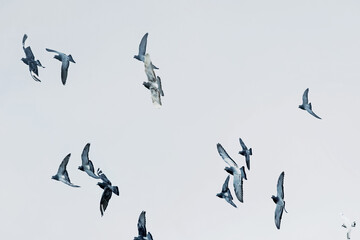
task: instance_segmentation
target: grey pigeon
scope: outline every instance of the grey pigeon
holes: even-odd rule
[[[225,170],[226,171],[232,175],[233,175],[233,184],[235,192],[237,199],[241,202],[243,202],[243,179],[247,180],[247,179],[244,166],[243,165],[240,169],[238,166],[235,162],[227,153],[220,143],[217,144],[217,149],[219,153],[222,158],[230,167],[226,167]]]
[[[70,152],[63,160],[58,169],[58,171],[56,175],[52,176],[52,179],[63,182],[64,183],[72,187],[80,187],[80,186],[72,184],[68,175],[68,173],[66,169],[66,167],[68,163],[69,159],[71,155]]]
[[[146,88],[150,90],[153,104],[157,107],[161,107],[162,103],[161,102],[161,96],[165,96],[163,91],[160,77],[156,75],[151,64],[151,60],[149,54],[146,54],[144,60],[145,72],[147,76],[148,80],[148,82],[143,82],[143,84]]]
[[[303,110],[305,110],[315,117],[319,119],[321,119],[320,117],[315,114],[312,110],[312,106],[310,102],[309,104],[308,97],[309,88],[307,88],[304,92],[302,99],[303,101],[302,105],[299,105],[299,108]]]
[[[234,207],[237,208],[237,206],[232,202],[233,198],[230,191],[228,187],[228,183],[229,181],[230,175],[228,175],[222,187],[222,191],[216,195],[217,197],[225,199],[226,201]]]
[[[24,34],[22,42],[24,53],[25,51],[26,58],[22,58],[21,60],[27,65],[29,66],[29,69],[31,77],[36,81],[41,82],[40,78],[39,80],[38,66],[45,68],[46,67],[42,66],[39,60],[35,60],[35,57],[30,47],[31,46],[29,46],[25,48],[25,42],[28,36],[25,34]]]
[[[50,52],[54,52],[58,54],[59,55],[55,55],[54,58],[62,62],[61,71],[61,79],[63,84],[65,86],[68,73],[68,69],[70,64],[70,61],[74,63],[75,63],[71,55],[67,55],[63,53],[50,49],[46,48],[47,51]]]
[[[144,211],[142,211],[139,217],[137,226],[138,230],[138,236],[133,239],[136,240],[151,240],[152,238],[151,234],[149,233],[147,233],[146,226],[146,218],[145,216],[146,212]],[[148,238],[150,235],[151,239]]]
[[[239,155],[240,154],[243,156],[245,156],[246,164],[248,170],[250,170],[250,155],[252,155],[252,148],[248,149],[247,146],[246,146],[241,138],[239,138],[240,144],[242,148],[242,151],[239,151]]]
[[[146,51],[147,41],[148,33],[146,33],[142,38],[140,43],[139,46],[139,51],[138,55],[135,55],[134,58],[140,61],[144,62]],[[157,69],[158,69],[158,68],[151,63],[152,68]]]
[[[105,211],[111,198],[112,194],[112,192],[116,194],[117,195],[119,195],[119,191],[117,186],[113,186],[104,173],[99,169],[97,171],[98,175],[102,180],[104,182],[98,182],[97,185],[104,190],[100,202],[100,208],[101,216],[103,216],[103,214]]]
[[[84,171],[91,177],[96,178],[94,179],[99,179],[100,177],[95,174],[94,171],[94,167],[92,162],[89,158],[89,153],[90,143],[87,143],[84,148],[81,157],[82,161],[82,165],[78,167],[79,170]]]
[[[352,228],[356,226],[356,222],[354,221],[351,223],[349,219],[347,217],[346,218],[342,212],[341,215],[340,213],[342,220],[343,218],[343,223],[342,227],[346,228],[347,230],[347,239],[350,239],[350,234],[352,230]]]
[[[278,179],[277,188],[277,196],[272,195],[272,200],[276,203],[275,216],[275,224],[278,230],[279,228],[280,230],[280,225],[283,212],[285,210],[286,214],[287,212],[285,208],[284,193],[283,183],[284,181],[284,172],[282,172],[279,177]]]

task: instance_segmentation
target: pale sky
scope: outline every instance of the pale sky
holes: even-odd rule
[[[141,211],[146,210],[147,227],[155,240],[228,239],[265,240],[347,239],[340,217],[341,211],[351,220],[360,221],[360,195],[356,184],[360,182],[358,148],[360,128],[360,1],[354,1],[193,1],[90,1],[0,0],[0,36],[1,67],[0,110],[1,177],[0,234],[5,239],[109,239],[133,239],[137,234],[137,221]],[[220,143],[240,166],[245,165],[244,157],[237,154],[240,149],[239,136],[253,151],[250,170],[244,183],[244,204],[235,199],[236,209],[217,196],[227,175],[223,169],[226,165],[217,152],[215,144]],[[150,93],[141,83],[146,80],[143,63],[134,59],[142,36],[149,32],[147,49],[161,79],[165,95],[162,99],[163,107],[157,110],[152,105]],[[99,206],[102,190],[96,185],[97,181],[77,169],[81,162],[81,152],[88,141],[91,145],[89,155],[96,168],[100,167],[120,192],[120,196],[113,195],[104,216],[100,216]],[[284,213],[280,230],[276,229],[274,221],[275,205],[270,196],[276,193],[277,178],[285,170],[284,191],[288,214]],[[27,66],[20,60],[24,55],[21,42],[25,32],[35,57],[47,68],[39,70],[41,83],[35,82],[30,76]],[[50,48],[72,55],[77,64],[70,64],[66,87],[61,84],[60,63],[44,48]],[[51,179],[63,159],[68,153],[72,154],[67,168],[71,181],[82,188],[73,188]],[[319,120],[298,108],[307,87],[314,112],[323,119]],[[360,239],[359,226],[352,231],[352,239]]]

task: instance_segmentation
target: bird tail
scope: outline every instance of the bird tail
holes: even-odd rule
[[[243,157],[245,155],[245,151],[243,150],[238,152],[240,153],[238,154],[241,154]]]

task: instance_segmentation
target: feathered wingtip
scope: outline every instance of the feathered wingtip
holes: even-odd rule
[[[250,155],[252,155],[252,148],[250,148],[249,151],[250,151]]]
[[[27,34],[24,34],[22,42],[23,47],[25,44],[25,42],[28,37]]]
[[[243,177],[246,181],[247,179],[247,178],[244,166],[242,166],[240,170],[241,170],[242,179]]]

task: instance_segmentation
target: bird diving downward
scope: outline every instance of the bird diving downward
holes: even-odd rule
[[[46,67],[42,66],[39,60],[35,60],[35,57],[30,47],[31,46],[29,46],[25,48],[25,42],[28,36],[25,34],[24,34],[22,42],[24,53],[25,51],[26,58],[22,58],[21,60],[27,65],[29,66],[29,69],[31,77],[36,81],[41,82],[40,78],[39,80],[38,66],[44,68]]]

